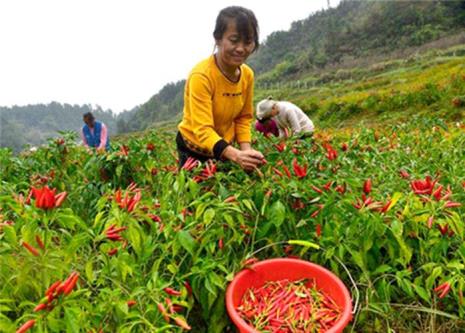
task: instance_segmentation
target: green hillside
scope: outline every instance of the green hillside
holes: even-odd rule
[[[401,75],[415,76],[414,72],[454,59],[459,61],[464,52],[460,45],[465,43],[465,1],[342,1],[337,8],[318,12],[303,20],[294,22],[290,30],[274,32],[265,41],[257,53],[251,56],[249,63],[256,72],[256,89],[255,102],[267,94],[272,93],[277,98],[294,101],[306,111],[324,121],[329,118],[328,107],[332,102],[337,104],[342,94],[348,94],[353,89],[359,92],[363,90],[369,95],[375,88],[388,87],[390,78],[397,82],[395,69],[406,68],[406,72]],[[182,96],[184,80],[166,86],[120,124],[120,129],[139,130],[153,126],[153,122],[169,120],[182,112]],[[361,107],[353,106],[359,114],[376,100],[376,95]],[[384,78],[384,83],[378,83],[370,91],[370,79],[375,80],[377,75]],[[402,110],[402,105],[389,105],[385,110]],[[339,106],[332,105],[329,110],[339,110]],[[355,103],[362,102],[360,95]],[[360,82],[358,88],[354,82]]]

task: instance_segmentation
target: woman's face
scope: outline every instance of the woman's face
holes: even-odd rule
[[[244,63],[248,57],[253,51],[255,47],[255,43],[251,37],[249,41],[243,40],[237,31],[236,24],[234,20],[229,20],[226,31],[224,32],[223,37],[219,40],[217,40],[218,51],[218,55],[221,59],[222,63],[227,66],[234,67],[238,67]]]

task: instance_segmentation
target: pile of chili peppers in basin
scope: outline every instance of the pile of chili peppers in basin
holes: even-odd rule
[[[284,333],[291,332],[295,333],[324,332],[331,328],[339,319],[342,313],[341,307],[337,305],[333,299],[323,292],[317,289],[314,281],[306,279],[295,281],[290,281],[286,279],[277,281],[269,281],[259,288],[250,288],[245,292],[239,305],[236,309],[242,318],[252,327],[258,331],[263,332]]]

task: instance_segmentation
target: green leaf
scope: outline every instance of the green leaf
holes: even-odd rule
[[[228,322],[227,316],[225,312],[225,302],[224,291],[217,298],[212,308],[209,319],[210,324],[208,326],[208,333],[219,333],[223,332]]]
[[[215,210],[211,208],[210,208],[206,210],[203,216],[203,221],[205,225],[209,225],[215,216]]]
[[[178,233],[178,240],[182,247],[187,251],[188,251],[191,256],[194,256],[195,254],[196,243],[194,239],[192,237],[189,232],[183,230]]]
[[[252,212],[254,212],[254,205],[252,201],[248,199],[244,199],[241,201],[246,207],[246,208]]]
[[[269,214],[269,218],[276,227],[277,229],[281,226],[285,219],[286,213],[286,209],[282,202],[278,200],[278,201],[274,202],[270,208]]]
[[[438,277],[442,275],[443,271],[442,267],[440,266],[436,266],[432,271],[430,275],[426,280],[426,288],[430,289],[434,287],[435,281]]]
[[[85,271],[88,284],[89,282],[91,285],[94,280],[93,267],[93,263],[90,259],[86,264],[85,267]]]
[[[105,213],[105,211],[101,211],[99,212],[98,212],[94,220],[94,228],[100,225],[100,222],[103,217]]]
[[[116,169],[116,176],[119,178],[121,178],[122,171],[123,169],[123,165],[121,164],[117,166]]]
[[[2,230],[3,230],[5,237],[6,241],[12,246],[16,246],[18,242],[17,241],[17,237],[16,232],[13,226],[4,226]]]
[[[167,267],[168,271],[174,275],[175,274],[178,272],[178,268],[176,266],[172,264],[168,264]]]
[[[212,282],[215,285],[219,288],[223,290],[225,289],[225,286],[223,281],[215,272],[211,272],[209,275],[209,278]]]
[[[141,244],[141,238],[140,234],[138,230],[135,226],[130,226],[128,230],[128,237],[131,245],[134,249],[137,255],[140,256],[142,251]]]
[[[373,270],[373,275],[382,274],[392,270],[392,267],[390,265],[384,264],[382,265],[380,265],[374,272]]]
[[[234,220],[232,216],[228,214],[223,214],[222,216],[223,218],[230,227],[234,227],[235,225]]]
[[[78,333],[80,329],[80,327],[78,317],[79,312],[77,309],[73,308],[65,308],[65,321],[67,330],[65,331],[70,332],[74,332]]]
[[[209,292],[211,294],[216,296],[217,295],[217,291],[216,289],[212,284],[209,279],[209,277],[208,276],[205,280],[205,287]]]
[[[347,248],[347,249],[350,253],[352,257],[352,260],[364,271],[366,271],[366,266],[362,256],[358,251]]]
[[[388,209],[388,211],[392,209],[398,201],[402,198],[403,194],[399,192],[395,192],[392,197],[391,199],[391,203]]]
[[[128,314],[128,307],[127,302],[123,301],[119,302],[117,304],[118,309],[124,313],[124,314]]]
[[[465,269],[465,265],[461,263],[461,262],[457,260],[454,260],[447,263],[446,267],[451,269],[455,269],[459,271],[463,270]]]
[[[422,287],[414,283],[412,285],[418,295],[424,300],[429,303],[431,299],[430,296],[426,290]]]

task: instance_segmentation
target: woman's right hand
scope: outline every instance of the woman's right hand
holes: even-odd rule
[[[240,167],[246,171],[252,171],[261,165],[265,163],[263,154],[258,151],[252,149],[244,150],[239,150],[231,146],[229,146],[224,150],[223,155],[224,157],[240,165]]]

